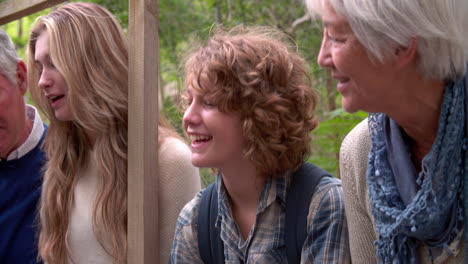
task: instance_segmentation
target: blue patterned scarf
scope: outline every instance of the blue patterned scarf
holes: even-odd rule
[[[370,114],[369,123],[372,145],[368,163],[367,180],[372,211],[375,218],[377,231],[379,235],[376,245],[378,257],[381,263],[420,263],[418,252],[418,246],[425,245],[429,250],[425,252],[431,257],[445,249],[450,254],[448,247],[449,243],[455,239],[460,239],[460,231],[463,227],[463,190],[464,160],[463,147],[465,139],[465,88],[463,79],[448,84],[445,89],[436,138],[431,150],[422,160],[422,169],[416,179],[417,191],[410,201],[405,203],[401,197],[389,159],[384,130],[385,114]]]

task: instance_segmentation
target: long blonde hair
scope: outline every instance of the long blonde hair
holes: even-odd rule
[[[39,255],[47,263],[66,263],[68,258],[67,233],[74,188],[78,169],[86,165],[91,153],[94,148],[99,178],[96,201],[93,210],[93,227],[99,242],[103,245],[103,234],[109,238],[111,248],[106,249],[118,264],[126,262],[127,212],[127,170],[128,60],[127,39],[120,25],[110,12],[97,4],[89,3],[69,3],[54,10],[49,14],[38,19],[31,32],[28,47],[28,68],[29,88],[34,100],[50,122],[50,126],[46,138],[45,149],[48,159],[44,175],[44,182],[40,205]],[[45,30],[49,36],[49,48],[51,61],[64,78],[69,88],[67,99],[75,120],[69,122],[57,120],[41,89],[37,86],[40,74],[34,64],[35,47],[39,35]]]

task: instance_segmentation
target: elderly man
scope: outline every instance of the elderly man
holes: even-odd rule
[[[47,127],[42,121],[38,113],[34,107],[25,104],[24,98],[27,88],[26,66],[19,58],[10,39],[6,33],[0,29],[0,263],[37,263],[36,222],[37,206],[40,195],[41,177],[41,169],[45,160],[41,146],[44,139]]]

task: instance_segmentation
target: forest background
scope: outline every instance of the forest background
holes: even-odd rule
[[[183,87],[183,57],[194,41],[202,41],[207,38],[214,27],[221,25],[227,28],[242,24],[248,26],[269,26],[277,28],[289,35],[297,44],[299,52],[309,64],[314,88],[320,93],[320,102],[316,109],[320,124],[312,133],[312,152],[309,161],[339,177],[338,159],[341,142],[346,134],[358,123],[368,115],[364,111],[352,114],[346,113],[341,106],[341,97],[336,89],[336,85],[329,71],[321,69],[316,62],[322,35],[322,27],[320,21],[312,21],[306,12],[303,0],[158,0],[159,16],[159,46],[160,68],[159,76],[160,108],[180,134],[183,135],[181,119],[182,115],[179,105],[179,95]],[[49,13],[50,9],[39,12],[2,26],[8,33],[13,40],[20,56],[25,59],[25,53],[29,32],[37,17]],[[128,0],[88,0],[107,7],[118,19],[124,28],[128,29]],[[201,169],[203,185],[209,184],[214,178],[210,169]],[[27,103],[34,104],[30,99],[27,94]]]

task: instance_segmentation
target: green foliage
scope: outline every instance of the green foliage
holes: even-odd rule
[[[209,12],[208,6],[200,3],[204,1],[196,1],[175,0],[173,1],[159,1],[159,26],[158,30],[159,36],[161,68],[160,69],[164,83],[168,83],[174,81],[180,85],[181,75],[180,65],[187,50],[189,51],[190,43],[199,36],[207,36],[213,21],[206,16]]]
[[[163,101],[163,105],[162,110],[167,118],[171,124],[176,130],[180,135],[184,135],[184,131],[182,125],[182,119],[183,115],[180,108],[179,108],[177,104],[173,103],[173,101],[169,98],[165,98]]]
[[[343,108],[339,108],[324,115],[324,120],[319,125],[317,129],[313,131],[312,155],[309,159],[309,161],[321,167],[338,177],[339,177],[338,162],[339,154],[341,143],[344,138],[349,131],[362,120],[367,117],[367,113],[363,112],[358,112],[354,114],[347,113]]]
[[[216,172],[214,169],[204,168],[200,168],[199,172],[200,172],[201,181],[202,185],[203,188],[214,182],[216,178]]]
[[[29,33],[31,28],[35,21],[39,16],[47,14],[51,9],[46,9],[29,16],[24,17],[20,19],[6,24],[1,26],[1,28],[6,31],[12,40],[16,48],[18,54],[24,61],[26,58],[26,48],[29,37]]]

